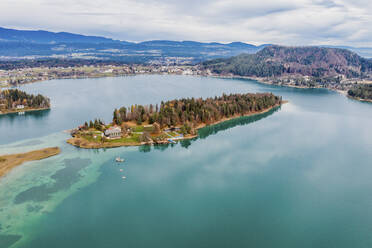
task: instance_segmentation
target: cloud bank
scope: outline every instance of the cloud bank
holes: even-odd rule
[[[217,41],[222,42],[241,41],[256,44],[272,43],[287,45],[331,45],[372,46],[372,11],[372,0],[264,0],[260,1],[246,0],[190,0],[186,1],[172,0],[94,0],[0,0],[0,26],[11,28],[28,29],[43,29],[53,31],[63,31],[81,33],[91,35],[102,35],[122,40],[137,41],[161,39],[208,41]]]

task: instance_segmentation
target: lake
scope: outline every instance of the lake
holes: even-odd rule
[[[91,248],[144,247],[172,248],[177,247],[274,247],[278,248],[301,247],[372,247],[372,104],[359,102],[325,89],[300,89],[261,84],[252,80],[162,75],[141,75],[112,78],[55,80],[21,86],[20,89],[32,93],[41,93],[51,98],[52,107],[50,111],[27,113],[23,116],[13,115],[0,116],[0,154],[23,152],[51,146],[59,146],[63,150],[60,155],[40,161],[29,162],[16,168],[0,180],[0,248],[87,247]],[[149,104],[182,97],[205,97],[238,92],[272,92],[290,102],[279,108],[261,115],[239,118],[200,130],[198,138],[173,145],[158,146],[126,147],[111,149],[87,150],[76,148],[65,143],[69,135],[64,131],[95,118],[111,121],[113,109],[134,104]],[[125,158],[125,163],[117,163],[113,160],[118,156]]]

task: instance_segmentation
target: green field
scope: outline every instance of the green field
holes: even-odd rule
[[[131,128],[133,132],[143,132],[144,130],[144,126],[136,126]]]
[[[115,139],[109,140],[107,138],[106,142],[113,143],[138,143],[139,141],[140,134],[132,134],[131,136],[123,137],[119,139]]]

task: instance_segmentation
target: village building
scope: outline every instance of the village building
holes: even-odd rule
[[[111,127],[104,131],[106,132],[104,132],[105,136],[106,136],[113,139],[114,138],[119,138],[121,137],[121,133],[122,131],[120,127],[116,126],[112,127]]]

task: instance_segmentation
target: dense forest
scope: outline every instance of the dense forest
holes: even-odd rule
[[[349,96],[362,99],[371,100],[372,100],[372,85],[357,85],[348,91]]]
[[[281,103],[281,97],[268,93],[260,93],[254,94],[249,93],[245,94],[236,94],[224,95],[220,97],[202,99],[188,98],[163,102],[159,105],[133,105],[129,108],[123,107],[114,111],[113,116],[113,124],[121,125],[123,122],[134,121],[138,124],[145,122],[151,124],[157,122],[161,128],[181,125],[188,123],[194,126],[203,123],[208,124],[213,123],[225,118],[257,112],[270,108]]]
[[[28,108],[36,109],[41,108],[49,108],[50,106],[50,102],[49,98],[46,97],[39,94],[37,95],[27,94],[26,92],[18,90],[19,89],[8,89],[6,90],[0,91],[0,110],[9,110],[16,109],[18,105],[19,106],[22,106],[27,109]]]
[[[213,73],[224,74],[230,73],[241,76],[272,77],[290,75],[310,76],[316,78],[343,76],[347,78],[364,78],[372,76],[372,60],[363,58],[355,53],[345,49],[317,47],[295,47],[269,46],[254,54],[244,54],[227,59],[219,59],[208,61],[201,64],[206,69],[210,69]]]

